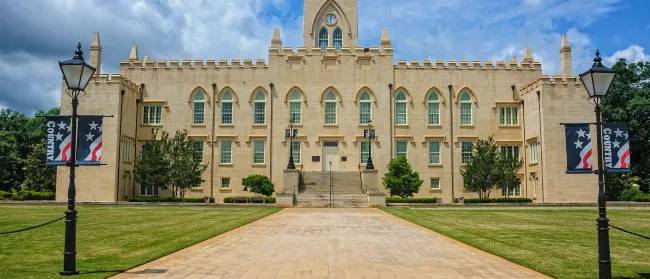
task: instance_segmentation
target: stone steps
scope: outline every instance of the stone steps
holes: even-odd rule
[[[332,194],[333,201],[330,201],[330,194],[308,194],[302,193],[296,195],[296,203],[295,207],[326,208],[324,207],[349,208],[368,208],[368,199],[367,195],[363,194]]]
[[[330,182],[333,186],[332,189],[332,193],[341,194],[362,194],[360,174],[359,172],[352,172],[334,171],[330,172],[326,171],[314,171],[310,172],[302,172],[302,182],[299,188],[299,193],[320,194],[330,193]]]

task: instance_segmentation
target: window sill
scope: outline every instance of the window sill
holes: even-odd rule
[[[395,124],[395,127],[398,127],[409,128],[409,124]]]
[[[267,124],[253,124],[252,127],[267,127]]]
[[[473,124],[463,125],[461,123],[460,128],[474,128],[474,125]]]
[[[324,124],[324,127],[338,127],[338,124]]]
[[[263,164],[252,164],[251,167],[256,168],[266,168],[267,166],[265,163]]]
[[[204,163],[202,162],[198,164],[201,166],[208,166],[208,163]]]
[[[220,188],[219,191],[221,193],[231,193],[232,191],[232,189],[230,188]]]
[[[442,125],[440,124],[428,124],[427,127],[430,128],[442,128]]]
[[[205,128],[206,126],[206,124],[191,124],[191,127],[200,127]]]
[[[141,124],[141,127],[161,127],[164,125],[160,124]]]
[[[295,128],[299,128],[303,127],[303,124],[301,123],[294,123],[293,126]],[[287,124],[286,126],[288,127],[289,125]]]
[[[203,191],[203,188],[201,187],[194,187],[189,189],[191,190],[189,191]]]
[[[432,168],[433,167],[443,167],[443,164],[428,164],[428,167]]]
[[[122,161],[123,164],[126,164],[131,165],[132,163],[132,161]]]
[[[219,124],[219,127],[234,127],[234,124]]]
[[[497,127],[502,128],[521,128],[521,125],[500,125]]]
[[[528,166],[529,165],[530,166],[534,166],[538,165],[538,162],[529,162]]]
[[[439,188],[435,189],[432,188],[428,191],[431,193],[442,193],[442,189]]]
[[[217,165],[224,167],[233,167],[233,164],[231,163],[220,163]]]

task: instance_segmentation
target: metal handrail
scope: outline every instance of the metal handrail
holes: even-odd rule
[[[374,192],[379,192],[379,190],[377,188],[371,187],[368,185],[364,184],[362,187],[362,191],[364,186],[365,188],[364,194],[368,194],[368,188],[371,188],[369,189],[376,191]]]

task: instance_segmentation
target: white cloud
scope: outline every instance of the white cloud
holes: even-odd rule
[[[627,63],[634,63],[639,62],[650,61],[650,54],[646,54],[644,51],[644,48],[638,45],[630,45],[628,48],[616,51],[613,55],[602,58],[605,64],[610,66],[616,63],[621,58],[625,59]]]

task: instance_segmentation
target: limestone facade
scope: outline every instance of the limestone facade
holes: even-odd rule
[[[296,166],[299,171],[317,171],[330,170],[360,172],[365,168],[367,119],[371,119],[377,137],[371,144],[373,161],[380,178],[385,174],[389,160],[403,153],[425,182],[416,197],[439,197],[446,204],[462,197],[477,197],[474,193],[464,191],[460,168],[471,142],[494,135],[496,142],[509,152],[517,152],[524,161],[520,174],[522,188],[512,192],[515,196],[532,198],[537,202],[595,201],[596,176],[592,175],[565,175],[565,143],[562,122],[590,122],[593,117],[593,106],[587,102],[583,87],[571,72],[571,51],[566,36],[562,41],[562,76],[542,76],[542,65],[534,60],[528,47],[523,60],[501,61],[394,61],[392,44],[387,30],[383,31],[379,47],[358,47],[357,0],[305,0],[304,31],[305,47],[283,47],[280,30],[276,29],[269,48],[268,59],[196,60],[152,60],[147,57],[140,58],[135,45],[128,58],[120,62],[120,74],[98,73],[88,86],[79,106],[80,114],[105,114],[114,116],[104,120],[102,167],[80,167],[77,173],[77,201],[121,201],[129,198],[150,195],[152,191],[140,189],[133,177],[135,159],[143,144],[155,133],[185,129],[203,148],[203,163],[207,166],[201,185],[186,192],[186,197],[213,197],[220,203],[227,196],[245,196],[240,180],[251,173],[269,175],[279,192],[284,191],[283,174],[289,158],[289,140],[284,136],[292,114],[299,135],[294,139]],[[57,178],[57,200],[65,200],[68,182],[67,169],[60,166]],[[101,46],[96,33],[90,52],[90,64],[100,66]],[[62,113],[71,112],[70,101],[62,88]],[[368,187],[383,191],[382,179],[374,179]],[[172,192],[162,191],[160,196],[169,196]]]

